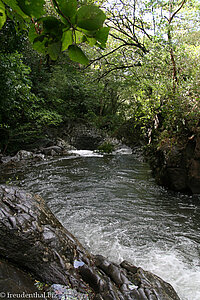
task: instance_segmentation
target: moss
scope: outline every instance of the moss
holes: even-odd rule
[[[102,144],[98,147],[97,151],[103,153],[111,154],[114,150],[114,145],[108,142],[106,142]]]

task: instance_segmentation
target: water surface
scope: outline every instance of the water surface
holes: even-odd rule
[[[169,192],[156,185],[147,164],[143,162],[135,155],[113,155],[109,156],[95,155],[88,151],[80,152],[81,156],[74,156],[50,159],[25,168],[12,174],[8,172],[7,176],[20,186],[26,189],[40,194],[47,202],[51,209],[66,228],[70,231],[94,254],[101,254],[116,262],[120,262],[125,259],[136,265],[153,272],[172,284],[182,300],[200,300],[200,240],[199,236],[200,222],[200,199],[194,197]]]

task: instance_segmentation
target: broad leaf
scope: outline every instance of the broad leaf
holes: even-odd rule
[[[89,30],[91,31],[87,30],[83,29],[84,28],[77,27],[77,31],[78,30],[82,32],[88,37],[95,37],[97,30]]]
[[[98,7],[90,5],[86,6],[82,6],[78,11],[77,14],[77,23],[78,27],[91,31],[100,29],[102,27],[104,22],[106,18],[106,16],[103,11],[98,8]]]
[[[49,44],[48,49],[48,54],[49,54],[51,59],[53,60],[57,60],[58,57],[61,51],[61,42],[59,42],[55,43]]]
[[[34,41],[38,36],[35,29],[35,25],[33,24],[31,24],[30,27],[28,35],[29,39],[29,40],[32,44]]]
[[[28,18],[27,14],[24,13],[19,6],[17,0],[4,0],[4,3],[7,5],[14,11],[24,18]]]
[[[5,8],[4,4],[0,1],[0,30],[2,28],[6,20]]]
[[[74,35],[75,41],[75,43],[82,43],[84,40],[84,35],[85,37],[84,33],[77,30],[75,32],[75,37]]]
[[[97,40],[95,38],[91,38],[87,37],[88,44],[92,47],[96,44]]]
[[[59,35],[61,39],[62,33],[62,27],[64,26],[59,20],[54,17],[50,16],[49,17],[45,17],[40,19],[40,20],[38,21],[43,23],[43,33],[47,33],[53,35],[54,35],[59,38]]]
[[[44,38],[42,42],[40,41],[36,41],[38,42],[33,43],[33,48],[40,53],[44,54],[45,56],[47,52],[46,44],[48,43],[48,39],[46,38]]]
[[[71,60],[72,60],[79,63],[86,65],[90,62],[89,61],[88,59],[83,52],[78,46],[74,45],[70,45],[68,49],[68,54]]]
[[[43,42],[46,37],[44,36],[46,35],[36,35],[38,36],[34,39],[33,43],[35,43],[39,41],[39,42]]]
[[[39,18],[40,17],[44,14],[44,10],[43,9],[45,2],[45,0],[17,0],[17,2],[22,11],[27,15],[31,17]]]
[[[64,14],[63,15],[67,18],[74,16],[76,12],[77,8],[77,0],[57,0],[56,3],[58,4],[58,8],[57,10],[60,15]],[[60,13],[61,10],[62,14]],[[55,1],[54,4],[55,6]]]
[[[68,49],[69,46],[72,45],[73,41],[72,35],[72,31],[70,30],[65,31],[63,32],[62,41],[62,51],[66,51],[64,50]]]
[[[69,22],[69,20],[68,20],[62,16],[60,16],[60,18],[63,24],[64,22],[65,26],[67,25],[70,29],[71,25]]]
[[[106,43],[107,41],[110,28],[108,27],[104,27],[99,30],[97,32],[95,36],[96,40],[102,44],[100,45],[104,48],[106,47]]]

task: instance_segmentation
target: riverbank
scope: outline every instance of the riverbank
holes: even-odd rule
[[[150,164],[152,171],[153,175],[156,179],[157,183],[165,187],[178,192],[185,192],[191,194],[200,194],[200,130],[193,134],[180,138],[171,138],[161,139],[158,143],[154,143],[145,149],[145,156]]]
[[[13,263],[20,269],[20,276],[24,276],[24,271],[31,273],[33,277],[47,284],[48,288],[56,283],[65,286],[65,290],[71,289],[80,294],[80,299],[135,299],[142,300],[158,298],[164,300],[179,300],[178,296],[170,284],[167,283],[157,276],[125,261],[118,265],[112,262],[100,255],[93,255],[88,252],[71,233],[66,230],[50,211],[41,197],[26,192],[17,188],[6,186],[0,186],[0,198],[1,204],[0,208],[1,218],[0,224],[1,252],[1,256],[5,258],[8,263],[7,270],[15,267],[9,265],[9,261]],[[8,294],[8,286],[1,285],[1,293]],[[26,291],[23,283],[21,287],[17,292],[22,293]],[[18,274],[16,278],[12,278],[13,282],[18,282]]]
[[[158,184],[173,191],[194,194],[200,194],[200,132],[197,128],[194,134],[184,136],[183,138],[178,137],[166,138],[161,133],[159,139],[153,139],[148,145],[145,139],[140,140],[139,130],[133,133],[131,127],[133,122],[128,122],[115,134],[116,138],[108,136],[105,132],[95,128],[86,123],[74,123],[64,124],[60,127],[56,127],[48,128],[44,134],[44,137],[30,144],[25,144],[23,150],[18,151],[16,155],[12,156],[5,156],[0,153],[0,163],[14,165],[21,160],[32,159],[34,161],[40,160],[47,156],[69,155],[71,150],[80,150],[84,149],[98,151],[106,153],[111,153],[117,151],[124,147],[124,144],[129,146],[133,149],[139,147],[144,150],[144,156],[150,165],[153,174]]]

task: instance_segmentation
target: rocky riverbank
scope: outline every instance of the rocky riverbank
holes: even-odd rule
[[[134,134],[130,128],[132,123],[128,124],[126,128],[118,136],[119,140],[108,136],[103,132],[90,126],[89,124],[78,124],[66,124],[61,128],[49,128],[46,133],[46,138],[43,138],[32,144],[26,145],[24,149],[19,151],[13,156],[5,156],[0,153],[0,163],[4,166],[15,167],[19,162],[22,163],[28,160],[35,161],[44,159],[48,156],[69,155],[71,150],[80,149],[94,150],[101,149],[100,151],[119,151],[123,146],[121,140],[127,145],[133,148],[137,145],[136,139],[140,145],[145,142],[143,140],[140,144],[138,139],[133,138]],[[148,145],[144,155],[150,164],[153,174],[156,179],[157,183],[175,191],[196,194],[200,194],[200,133],[197,129],[195,133],[181,139],[169,138],[165,138]]]
[[[186,192],[194,194],[200,194],[200,131],[187,137],[178,140],[172,139],[164,139],[161,143],[154,145],[147,150],[146,155],[147,159],[150,163],[154,176],[159,184],[164,186],[172,190],[182,192]]]
[[[63,292],[67,297],[61,299],[96,299],[107,299],[170,300],[178,300],[179,298],[171,285],[165,282],[157,276],[139,267],[134,266],[125,261],[119,265],[109,261],[103,256],[90,254],[71,233],[67,231],[55,217],[47,207],[44,200],[40,197],[14,187],[0,186],[0,251],[2,258],[0,272],[1,276],[0,283],[0,292],[5,296],[14,291],[21,293],[26,292],[34,293],[33,277],[43,283],[45,295],[53,291],[54,299],[60,299]],[[10,278],[10,285],[4,284],[8,281],[9,272],[16,274]]]

